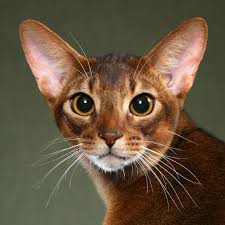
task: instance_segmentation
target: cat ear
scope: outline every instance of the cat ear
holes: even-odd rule
[[[56,34],[44,25],[36,21],[32,20],[26,20],[21,23],[20,28],[20,37],[27,62],[28,62],[33,73],[37,81],[39,88],[43,95],[49,98],[56,98],[60,93],[64,85],[66,80],[70,74],[74,71],[74,68],[80,64],[85,62],[85,58],[82,56],[71,47]]]
[[[206,21],[202,18],[192,18],[184,22],[174,30],[165,37],[159,44],[148,53],[144,56],[148,61],[153,69],[166,76],[168,82],[167,84],[172,93],[177,96],[184,97],[192,86],[194,80],[195,74],[202,59],[206,46],[208,34],[208,30]]]

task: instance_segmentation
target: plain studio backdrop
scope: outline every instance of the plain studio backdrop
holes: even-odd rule
[[[58,168],[37,190],[34,186],[44,174],[53,165],[48,165],[40,167],[32,167],[31,164],[39,159],[41,147],[60,135],[58,131],[44,99],[39,93],[36,83],[26,62],[20,43],[18,35],[19,22],[28,18],[39,20],[50,27],[73,46],[78,49],[70,35],[71,31],[79,41],[88,55],[103,55],[110,52],[126,52],[140,55],[153,46],[167,33],[185,19],[195,16],[203,16],[208,20],[209,28],[209,39],[206,53],[197,75],[193,88],[186,102],[186,109],[195,121],[202,127],[221,139],[225,140],[225,51],[225,1],[219,1],[202,0],[196,1],[192,0],[186,1],[175,0],[165,1],[158,0],[134,1],[123,0],[119,1],[109,1],[60,0],[18,1],[0,0],[0,108],[0,124],[1,128],[0,143],[0,225],[7,225],[90,225],[101,224],[104,213],[104,206],[86,172],[80,166],[74,174],[71,188],[68,187],[69,177],[64,179],[58,191],[51,200],[49,206],[45,209],[45,204],[55,184],[66,167]],[[48,151],[53,151],[59,148],[56,144]]]

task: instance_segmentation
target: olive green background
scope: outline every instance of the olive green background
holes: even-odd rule
[[[73,46],[77,47],[68,33],[72,32],[81,43],[88,55],[102,55],[114,51],[142,54],[159,40],[171,29],[185,19],[195,16],[204,16],[209,22],[209,39],[207,51],[197,76],[195,84],[186,102],[186,109],[200,126],[206,129],[225,141],[225,100],[225,4],[221,1],[183,1],[179,0],[167,1],[155,0],[137,1],[108,1],[60,0],[50,1],[46,0],[36,1],[32,0],[26,1],[22,0],[16,1],[0,0],[0,121],[0,225],[7,225],[89,225],[101,224],[104,214],[104,206],[87,174],[80,167],[74,175],[72,189],[68,188],[69,178],[63,180],[62,185],[57,193],[52,199],[49,206],[45,208],[45,203],[60,175],[66,167],[58,168],[38,190],[32,187],[50,167],[46,166],[40,167],[31,167],[32,163],[40,158],[40,149],[49,141],[59,136],[58,132],[45,101],[38,91],[36,83],[26,62],[19,42],[18,33],[19,22],[27,18],[31,18],[39,20],[51,27]],[[49,150],[51,151],[57,149],[57,145]]]

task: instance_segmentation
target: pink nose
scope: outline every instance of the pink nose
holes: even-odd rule
[[[117,130],[103,129],[105,130],[103,130],[99,133],[99,137],[105,140],[105,141],[109,148],[110,148],[115,144],[116,140],[122,137],[123,135],[123,133],[121,131]]]

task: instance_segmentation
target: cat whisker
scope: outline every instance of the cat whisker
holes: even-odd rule
[[[40,153],[41,151],[41,153],[45,151],[50,147],[55,144],[62,143],[60,142],[65,142],[75,140],[79,140],[83,138],[74,137],[70,137],[72,138],[57,138],[52,141],[51,141],[41,149]]]
[[[69,137],[66,138],[61,135],[56,138],[48,142],[47,144],[49,144],[56,141],[61,140],[66,140],[68,138],[68,139],[72,138],[76,138],[73,136]]]
[[[198,206],[196,202],[194,200],[190,194],[181,182],[171,173],[161,165],[157,163],[157,161],[152,158],[151,159],[152,161],[166,172],[180,185],[190,198],[195,205]]]
[[[136,157],[137,159],[136,155],[135,155],[131,157],[131,162],[133,163],[130,164],[131,168],[131,174],[130,179],[132,179],[134,172],[134,167],[132,166],[135,166],[136,170],[137,173],[137,169],[136,160],[137,162]],[[139,154],[139,152],[136,153]]]
[[[84,77],[84,80],[87,81],[88,81],[89,77],[87,75],[85,71],[85,75],[79,70],[77,68],[73,68],[83,77]],[[80,61],[76,58],[78,57],[74,57],[78,60],[76,61]]]
[[[169,148],[170,151],[176,155],[178,154],[173,150]]]
[[[76,147],[80,146],[82,143],[78,143],[80,144],[72,145],[71,146],[61,149],[60,149],[54,152],[49,153],[43,156],[43,158],[53,155],[63,152],[67,150],[69,150]]]
[[[195,174],[182,164],[172,159],[168,159],[171,161],[175,163],[183,168],[188,172],[195,178],[197,182],[193,182],[200,185],[201,185],[201,183],[197,177],[196,178]]]
[[[58,190],[59,187],[62,180],[69,171],[77,162],[78,161],[83,157],[84,157],[84,154],[81,153],[78,157],[77,156],[73,163],[72,162],[70,166],[68,166],[68,167],[65,171],[61,176],[53,189],[53,191],[52,191],[46,204],[45,207],[47,207],[55,191]]]
[[[52,160],[45,162],[36,164],[35,166],[41,166],[46,165],[59,160],[60,159],[61,159],[70,154],[72,152],[68,152],[70,153],[67,153],[56,158]],[[73,150],[71,151],[75,151],[76,149],[76,152],[79,152],[77,150],[80,150],[80,148],[78,147]],[[44,161],[48,160],[46,159],[42,160]]]
[[[41,166],[46,165],[61,159],[71,154],[71,152],[67,153],[63,155],[61,155],[61,156],[49,161],[41,163],[36,163],[35,166]],[[46,159],[42,160],[45,161],[46,161]]]
[[[61,139],[65,139],[60,135],[58,137],[52,140],[47,142],[48,143],[44,145],[41,149],[47,148],[45,147],[50,144],[51,144],[51,143]]]
[[[90,63],[84,50],[81,45],[77,40],[71,31],[70,34],[73,40],[74,40],[81,50],[85,57],[89,67],[89,71],[93,77],[93,73],[91,69]]]
[[[71,154],[62,160],[50,169],[43,177],[35,186],[36,187],[40,187],[40,186],[53,171],[59,166],[71,158],[81,153],[81,150],[76,151],[78,152],[71,152]]]
[[[68,167],[72,164],[73,164],[74,161],[75,160],[82,155],[84,155],[82,157],[77,160],[77,163],[72,172],[70,176],[69,184],[69,188],[71,188],[72,184],[72,178],[77,168],[80,164],[86,157],[86,154],[82,152],[80,156],[74,156],[74,159],[72,159],[71,163],[67,165],[69,166]],[[65,180],[66,178],[67,172],[64,177],[65,177]]]
[[[168,132],[172,133],[172,134],[177,136],[187,141],[196,145],[199,145],[197,143],[189,139],[188,139],[185,137],[172,131],[168,130]]]
[[[148,51],[150,49],[146,49],[144,53],[141,57],[136,68],[134,74],[134,76],[135,80],[134,78],[135,82],[136,82],[138,78],[137,71],[140,65],[141,61],[145,55]]]
[[[155,177],[158,181],[162,189],[167,202],[168,209],[169,211],[169,201],[168,196],[172,199],[173,203],[174,201],[172,197],[164,185],[160,179],[157,175],[152,169],[145,161],[143,156],[141,155],[140,154],[140,159],[141,161],[149,170]],[[178,206],[177,208],[179,209]],[[175,204],[176,206],[176,203]]]
[[[84,76],[85,80],[87,81],[89,79],[89,77],[85,69],[80,61],[77,56],[74,54],[74,56],[80,65],[83,71],[84,71],[84,74],[83,73],[82,74],[80,70],[76,69],[81,75]],[[84,75],[85,74],[85,75]]]
[[[141,163],[138,162],[140,161],[136,161],[136,162],[139,166],[143,172],[145,177],[146,183],[146,193],[148,193],[148,179],[146,175],[146,171],[144,167],[143,167]]]
[[[161,161],[158,162],[158,164],[162,163],[163,164],[167,167],[173,171],[177,174],[178,178],[181,177],[186,180],[192,183],[196,184],[200,184],[198,179],[196,179],[195,175],[194,177],[197,181],[198,182],[194,181],[193,181],[187,178],[180,173],[176,171],[178,170],[173,169],[175,168],[173,167],[172,167],[167,164],[161,160]],[[152,157],[156,159],[157,161],[157,158],[147,152],[145,153]]]
[[[89,78],[89,77],[84,67],[77,56],[75,55],[77,54],[73,54],[73,55],[81,67],[84,73],[84,74],[79,70],[76,68],[74,69],[77,71],[83,76],[84,76],[85,80],[88,80]]]
[[[180,198],[175,189],[171,183],[163,173],[157,168],[157,164],[153,166],[160,174],[162,177],[163,178],[168,182],[175,194],[182,207],[184,208],[184,207],[180,199]],[[149,160],[145,158],[146,161],[150,163],[151,164],[156,162],[150,157],[153,157],[145,152],[145,154],[144,152],[145,156],[149,156],[149,159],[153,162],[150,162],[149,161]]]
[[[174,171],[175,172],[178,179],[179,179],[179,176],[177,171],[173,165],[168,159],[164,158],[163,158],[171,167]],[[159,161],[160,162],[163,160]]]
[[[134,81],[136,82],[138,78],[137,73],[139,67],[142,59],[143,59],[143,57],[142,55],[135,70],[133,77],[134,77]]]
[[[125,173],[124,168],[122,168],[122,172],[124,177],[124,181],[126,177]]]
[[[138,168],[137,164],[136,164],[138,160],[135,161],[131,164],[135,164],[134,165],[136,169],[136,174],[138,177]]]
[[[73,130],[72,126],[71,125],[67,119],[65,115],[63,115],[63,118],[67,124],[70,129]]]
[[[195,176],[193,172],[192,172],[186,167],[182,164],[176,161],[175,159],[184,159],[182,158],[174,157],[170,157],[154,151],[154,150],[147,148],[143,146],[140,146],[147,150],[151,152],[151,153],[155,153],[157,155],[161,156],[163,160],[164,158],[168,164],[169,163],[172,167],[171,169],[175,171],[177,175],[179,175],[185,179],[188,180],[193,183],[197,184],[201,184],[201,183],[197,177]],[[178,173],[172,165],[171,162],[174,162],[175,163],[183,168],[194,177],[197,182],[193,181],[192,181],[189,179]],[[161,162],[163,162],[162,159]]]
[[[155,54],[159,52],[161,49],[162,48],[157,48],[159,49],[152,54],[151,55],[145,62],[141,68],[138,74],[137,73],[137,78],[141,73],[142,71],[145,66],[146,64],[147,66],[147,64]]]
[[[149,189],[148,185],[148,181],[149,181],[151,188],[151,189],[153,193],[153,188],[151,180],[148,174],[148,172],[141,163],[140,164],[138,160],[137,163],[139,165],[143,172],[145,176],[146,182],[146,192],[147,194]]]
[[[145,149],[153,153],[162,157],[162,158],[171,159],[171,158],[174,159],[187,159],[185,158],[176,157],[165,155],[163,154],[155,151],[151,149],[144,146],[140,145],[140,147]]]
[[[83,154],[84,156],[84,158],[80,159],[76,166],[74,168],[71,174],[69,184],[69,188],[73,187],[72,186],[72,182],[73,176],[77,168],[83,160],[87,157],[85,153]],[[91,163],[90,159],[89,162]]]
[[[150,141],[151,143],[160,145],[166,147],[170,148],[171,149],[180,151],[184,151],[184,149],[173,147],[157,142],[153,141]]]
[[[170,150],[175,154],[178,154],[173,150],[184,151],[183,149],[172,147],[169,146],[158,142],[152,141],[141,141],[144,142],[151,143],[161,146],[166,147]]]
[[[71,174],[69,182],[69,188],[73,187],[72,186],[72,179],[75,172],[77,168],[80,164],[83,159],[79,160],[79,161],[75,167],[74,168]],[[86,157],[85,153],[84,155],[84,159]],[[90,161],[90,160],[89,159],[89,161]]]
[[[32,166],[36,166],[40,164],[41,162],[45,161],[50,158],[54,156],[64,152],[67,151],[72,150],[70,149],[75,149],[81,145],[81,142],[80,144],[71,146],[63,149],[58,150],[54,152],[48,154],[44,156],[36,162],[32,164]]]

